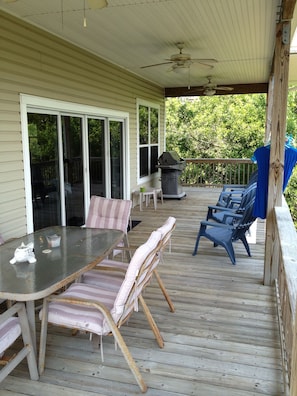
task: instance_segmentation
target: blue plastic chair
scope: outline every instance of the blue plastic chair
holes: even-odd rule
[[[252,199],[255,199],[257,187],[257,182],[254,182],[249,186],[245,189],[239,202],[231,200],[228,207],[215,206],[213,205],[208,206],[208,210],[206,218],[207,221],[212,220],[220,223],[229,224],[233,224],[234,218],[229,214],[235,213],[240,214],[244,213],[247,206]]]
[[[233,218],[232,224],[224,224],[216,222],[202,221],[198,232],[194,249],[193,256],[197,254],[200,238],[205,237],[213,242],[215,247],[219,245],[224,247],[230,258],[233,265],[236,264],[235,254],[233,246],[234,241],[241,240],[249,256],[251,256],[249,245],[246,238],[246,234],[252,224],[256,219],[253,215],[253,209],[255,200],[255,196],[246,206],[244,213],[240,214],[234,213],[230,213],[227,215]]]
[[[221,193],[216,204],[216,206],[225,207],[229,207],[231,203],[233,207],[236,202],[239,204],[243,196],[246,192],[246,191],[252,184],[257,183],[258,175],[258,170],[255,170],[251,175],[249,181],[247,185],[226,184],[224,185]]]

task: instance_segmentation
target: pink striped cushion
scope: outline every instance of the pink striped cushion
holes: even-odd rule
[[[119,276],[114,276],[106,274],[105,279],[106,283],[101,281],[100,286],[82,283],[74,283],[60,296],[96,301],[105,305],[112,315],[116,324],[122,316],[126,317],[135,307],[137,303],[138,296],[141,291],[140,287],[133,296],[131,293],[141,267],[151,252],[158,246],[162,235],[158,232],[154,231],[146,243],[142,245],[137,249],[132,258],[122,282],[119,280]],[[83,306],[54,301],[49,304],[48,321],[54,324],[91,332],[104,335],[109,333],[110,329],[103,316],[96,308],[90,308]],[[132,302],[126,306],[127,301],[132,295]],[[42,314],[40,311],[40,319]]]
[[[114,199],[110,199],[98,196],[92,196],[86,222],[86,227],[96,228],[118,229],[127,234],[127,229],[129,221],[132,204],[131,200]]]
[[[114,306],[111,311],[113,317],[115,322],[117,322],[123,313],[126,301],[135,281],[136,277],[139,273],[141,267],[149,255],[158,245],[161,239],[161,235],[158,231],[153,231],[150,236],[146,243],[137,248],[129,264],[125,277],[125,279],[120,289],[115,301]],[[138,291],[137,295],[138,294],[142,291]]]
[[[90,270],[85,273],[82,278],[82,282],[88,284],[94,285],[101,288],[109,290],[116,290],[117,293],[123,281],[125,276],[125,273],[117,271],[97,270]]]
[[[170,230],[171,231],[172,231],[176,223],[176,218],[170,216],[162,226],[157,229],[162,235],[162,244],[165,245],[169,240],[171,236]]]
[[[100,268],[100,266],[110,267],[115,268],[119,268],[123,270],[127,270],[129,263],[116,260],[107,259],[103,259],[97,266],[99,270]]]
[[[104,329],[104,318],[102,313],[98,309],[82,306],[63,303],[54,301],[49,304],[48,322],[55,324],[68,327],[103,335],[108,334],[110,330],[106,325]],[[74,283],[61,295],[64,297],[70,297],[96,301],[104,304],[108,309],[112,308],[118,291],[109,291],[90,285],[79,283]],[[40,319],[41,317],[41,311],[40,312]]]
[[[5,322],[0,325],[0,356],[2,356],[3,352],[11,345],[12,345],[17,338],[21,335],[21,328],[19,323],[19,319],[16,317],[9,317]]]

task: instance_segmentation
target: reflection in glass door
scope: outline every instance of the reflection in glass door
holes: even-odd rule
[[[82,225],[84,222],[84,197],[82,141],[82,119],[79,117],[63,116],[59,119],[58,115],[28,113],[28,124],[30,159],[33,214],[34,230],[57,224],[66,225]],[[59,143],[59,120],[61,120],[61,125],[62,147]]]
[[[111,183],[111,198],[123,199],[123,122],[119,121],[109,121],[110,150],[110,161]]]
[[[98,119],[88,118],[88,132],[89,154],[89,161],[90,183],[90,194],[105,197],[106,195],[106,182],[105,151],[105,121],[102,119]]]
[[[65,213],[66,225],[79,226],[84,224],[84,190],[83,167],[83,156],[82,133],[82,117],[65,116],[61,116],[62,124],[63,159],[64,189],[64,197],[60,197],[65,200]]]
[[[58,119],[57,115],[28,113],[28,130],[30,157],[31,179],[33,214],[34,229],[38,229],[52,225],[61,224],[60,186],[59,179],[59,172],[58,127]]]
[[[33,226],[35,230],[53,225],[72,225],[79,226],[85,223],[85,209],[88,205],[89,195],[97,195],[115,198],[124,198],[123,171],[124,167],[123,156],[124,146],[123,142],[124,126],[124,120],[110,120],[106,118],[93,118],[85,116],[74,116],[58,114],[43,114],[31,112],[27,113],[30,160],[32,200]]]

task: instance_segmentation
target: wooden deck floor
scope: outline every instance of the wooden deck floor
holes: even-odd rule
[[[138,207],[133,209],[133,218],[142,222],[129,233],[130,243],[134,245],[145,241],[151,231],[161,225],[170,214],[177,218],[177,226],[172,241],[172,252],[165,254],[165,263],[159,270],[175,304],[176,312],[171,314],[155,281],[146,289],[145,297],[165,340],[165,349],[159,349],[141,311],[132,316],[128,326],[122,327],[122,333],[139,367],[148,386],[147,396],[191,395],[196,396],[256,396],[260,395],[283,396],[283,384],[276,304],[273,288],[262,286],[264,245],[263,240],[263,222],[258,224],[257,244],[251,244],[252,258],[248,257],[240,243],[236,243],[237,266],[233,266],[222,248],[214,248],[207,239],[202,240],[197,256],[192,256],[199,221],[205,217],[207,204],[214,203],[218,195],[218,190],[200,189],[187,191],[187,198],[180,200],[167,200],[154,211],[152,206],[140,212]],[[91,344],[84,335],[72,336],[68,330],[50,327],[45,371],[38,382],[30,381],[24,361],[0,386],[0,395],[76,396],[107,395],[112,396],[137,395],[141,393],[119,350],[115,350],[112,337],[104,339],[104,364],[100,359],[100,353],[92,350]]]

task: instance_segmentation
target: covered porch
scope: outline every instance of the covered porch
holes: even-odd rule
[[[120,329],[148,387],[147,395],[161,396],[178,395],[224,396],[273,395],[278,396],[285,395],[277,305],[274,286],[263,286],[264,245],[265,233],[263,220],[257,223],[256,243],[251,243],[252,258],[247,256],[241,243],[236,243],[237,266],[233,266],[224,250],[220,247],[214,248],[208,240],[202,239],[197,256],[192,256],[195,239],[200,220],[205,218],[207,206],[216,202],[220,188],[185,188],[187,196],[181,200],[168,199],[154,211],[152,203],[140,213],[138,205],[133,209],[132,219],[141,221],[129,234],[130,243],[135,246],[146,240],[151,231],[157,228],[170,216],[177,217],[177,225],[172,238],[172,252],[165,252],[165,264],[160,266],[159,270],[176,308],[175,314],[170,312],[155,279],[146,289],[145,298],[165,340],[164,350],[158,347],[142,311],[133,314],[128,325]],[[100,351],[94,351],[86,335],[72,336],[69,330],[50,327],[45,371],[38,381],[30,381],[25,361],[0,385],[1,395],[80,395],[108,395],[117,396],[142,394],[139,389],[120,351],[115,351],[113,337],[104,338],[104,363],[101,362]]]

